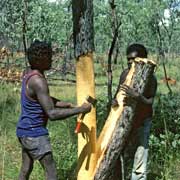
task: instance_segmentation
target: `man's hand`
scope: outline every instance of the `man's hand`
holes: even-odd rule
[[[67,108],[74,108],[78,106],[76,105],[71,103],[67,103]]]
[[[130,97],[138,101],[140,100],[140,94],[133,89],[126,85],[121,85],[120,88],[123,92],[124,91],[126,96],[129,97]]]
[[[81,105],[82,111],[82,113],[87,113],[91,111],[91,104],[89,103],[84,103]]]
[[[113,99],[111,103],[111,105],[114,109],[114,107],[118,107],[119,105],[117,100],[115,99]]]

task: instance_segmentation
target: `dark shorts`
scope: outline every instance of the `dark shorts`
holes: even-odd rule
[[[46,154],[50,152],[51,152],[51,148],[50,139],[48,135],[44,135],[46,136],[34,137],[23,137],[19,138],[20,144],[21,142],[22,150],[23,150],[27,152],[30,156],[31,158],[35,160],[39,160]]]

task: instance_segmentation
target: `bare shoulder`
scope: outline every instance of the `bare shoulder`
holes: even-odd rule
[[[37,91],[48,90],[48,86],[47,82],[45,78],[39,75],[35,75],[33,76],[32,76],[28,82],[28,86],[34,90]]]

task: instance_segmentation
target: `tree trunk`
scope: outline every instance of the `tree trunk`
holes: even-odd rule
[[[116,96],[119,106],[115,108],[112,108],[108,118],[103,129],[97,142],[97,164],[92,177],[93,180],[110,180],[113,172],[116,161],[125,145],[125,142],[129,134],[131,129],[136,106],[136,101],[129,100],[127,105],[123,107],[123,100],[125,97],[124,93],[120,90]],[[151,78],[154,71],[155,66],[155,62],[145,59],[140,59],[136,59],[131,68],[126,79],[125,84],[133,88],[138,92],[142,94],[144,92],[146,84],[147,84],[149,79]]]
[[[73,19],[73,28],[75,52],[75,57],[78,57],[94,51],[94,37],[93,18],[93,0],[74,0],[72,1]]]
[[[74,45],[76,61],[76,80],[77,100],[78,106],[85,102],[86,97],[89,95],[95,98],[95,91],[94,70],[93,61],[94,41],[93,18],[93,0],[72,0],[73,20],[73,31]],[[86,114],[81,124],[80,133],[78,133],[78,159],[77,174],[78,172],[77,179],[82,180],[89,179],[92,175],[92,173],[96,164],[96,153],[95,155],[96,149],[96,112],[94,106],[90,113]],[[80,121],[80,119],[77,120]]]
[[[110,49],[108,55],[108,71],[107,69],[108,77],[108,97],[107,110],[109,113],[110,109],[112,100],[112,82],[113,78],[112,73],[112,58],[113,52],[117,38],[118,34],[118,30],[117,28],[113,38]]]
[[[27,59],[27,42],[26,35],[27,25],[27,21],[26,23],[27,19],[26,20],[27,16],[27,1],[25,0],[24,0],[23,4],[24,2],[24,7],[22,19],[22,24],[23,22],[22,27],[23,41],[24,48],[25,58],[25,66],[27,67],[28,66]]]
[[[109,51],[108,56],[108,67],[107,71],[108,75],[108,97],[107,110],[108,114],[110,111],[112,100],[112,83],[113,79],[112,70],[112,59],[113,53],[118,37],[119,27],[121,26],[121,22],[122,21],[118,22],[115,10],[116,6],[114,0],[109,0],[110,8],[111,6],[112,16],[112,23],[113,37]]]

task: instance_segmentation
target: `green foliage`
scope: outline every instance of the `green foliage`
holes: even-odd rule
[[[24,0],[17,1],[17,0],[6,1],[8,0],[2,0],[0,3],[0,16],[1,14],[0,23],[0,33],[1,31],[0,40],[2,43],[0,46],[5,45],[13,50],[22,50],[22,39],[23,19],[22,21],[24,10],[26,13],[26,26],[27,24],[26,32],[26,36],[29,43],[34,39],[38,39],[52,41],[57,44],[57,42],[63,46],[64,46],[72,31],[72,22],[71,18],[72,14],[69,7],[69,1],[60,1],[56,3],[50,3],[46,0],[42,0],[36,1],[35,0],[27,1],[27,10],[24,5]]]
[[[18,46],[18,42],[19,44],[21,40],[21,29],[22,19],[21,21],[22,13],[22,3],[18,3],[15,1],[14,0],[10,1],[2,0],[0,3],[0,17],[1,15],[0,22],[0,29],[1,35],[0,37],[1,41],[5,41],[3,43],[13,49]]]
[[[97,109],[96,109],[98,113],[97,114],[97,135],[98,137],[105,123],[107,116],[107,100],[106,96],[101,95],[103,96],[98,97],[97,105]]]
[[[54,154],[54,159],[55,157],[57,167],[58,175],[59,179],[73,179],[75,175],[75,171],[77,163],[77,144],[76,140],[77,140],[76,134],[74,134],[75,124],[75,118],[71,118],[67,121],[63,122],[59,123],[59,122],[54,123],[50,123],[49,128],[52,145],[53,150]]]
[[[57,4],[51,3],[51,4],[46,1],[40,0],[42,1],[35,1],[31,3],[29,3],[30,8],[28,17],[27,24],[29,24],[28,29],[27,36],[28,34],[28,39],[32,40],[35,38],[45,40],[43,39],[49,40],[54,42],[58,42],[62,45],[65,43],[67,38],[72,30],[71,13],[71,11],[69,11],[66,3],[61,2],[55,3]]]
[[[1,121],[0,125],[0,129],[8,129],[10,126],[11,128],[15,125],[16,121],[12,115],[13,113],[15,117],[16,116],[20,113],[20,106],[17,106],[18,102],[18,98],[17,98],[19,95],[19,88],[16,87],[10,84],[9,85],[5,83],[1,82],[0,85],[1,85],[0,90],[0,94],[1,98],[0,101],[0,123]],[[7,120],[8,118],[8,122]]]
[[[157,94],[157,99],[155,105],[155,112],[153,120],[152,128],[152,132],[150,138],[150,169],[154,169],[153,170],[157,176],[157,179],[175,179],[179,176],[178,172],[174,172],[174,168],[178,168],[179,170],[179,166],[175,165],[175,166],[172,165],[173,163],[178,164],[179,161],[177,157],[179,157],[180,149],[180,137],[179,133],[180,129],[180,95],[178,94],[174,94],[170,95],[166,94],[159,94],[158,96]],[[155,166],[156,168],[153,167]]]
[[[180,148],[180,136],[178,132],[180,131],[180,104],[180,95],[178,94],[174,94],[170,95],[159,95],[157,101],[155,105],[155,112],[153,124],[153,136],[151,137],[154,145],[153,148],[157,149],[157,151],[163,147],[166,149],[164,150],[173,151],[178,151]]]
[[[0,38],[3,46],[4,44],[13,49],[22,49],[22,33],[23,23],[22,19],[24,11],[27,11],[26,16],[27,29],[26,36],[29,44],[35,38],[48,40],[58,44],[63,50],[69,40],[69,38],[72,33],[72,17],[71,2],[70,0],[60,1],[56,1],[56,3],[51,3],[46,0],[41,0],[37,1],[33,0],[27,1],[27,10],[25,10],[24,0],[19,1],[15,0],[8,1],[6,0],[0,0],[0,31],[1,33]],[[179,30],[180,26],[179,11],[179,6],[178,2],[169,0],[163,1],[157,1],[159,0],[151,1],[146,0],[144,1],[137,1],[130,0],[126,1],[115,1],[117,18],[121,25],[119,29],[119,40],[118,45],[120,50],[120,54],[123,54],[127,45],[133,42],[140,42],[145,44],[151,52],[157,52],[159,47],[158,46],[157,27],[159,27],[160,32],[163,43],[162,47],[165,52],[178,52]],[[107,52],[113,36],[112,12],[108,1],[104,1],[94,0],[94,15],[95,43],[96,51],[101,53]],[[169,16],[165,16],[165,12],[169,12]]]
[[[180,27],[179,8],[178,2],[170,0],[161,1],[157,0],[151,1],[147,0],[139,1],[127,0],[129,1],[115,1],[117,17],[122,24],[119,30],[119,47],[122,58],[128,44],[135,42],[144,43],[151,53],[156,53],[159,49],[159,38],[161,38],[163,52],[177,55],[179,52],[179,31]],[[180,129],[180,95],[177,93],[171,96],[166,94],[167,90],[166,85],[159,85],[159,93],[156,98],[155,105],[155,111],[150,142],[150,155],[149,160],[150,164],[149,173],[149,178],[159,180],[178,180],[180,176],[177,172],[180,172],[180,158],[179,154],[180,144],[180,137],[179,133]],[[62,53],[72,33],[72,23],[71,0],[59,1],[55,3],[51,3],[46,0],[30,0],[26,2],[28,6],[26,19],[27,23],[27,29],[26,36],[29,44],[34,38],[50,40],[59,47]],[[12,180],[12,178],[17,179],[21,161],[20,147],[15,135],[15,128],[20,112],[19,96],[21,87],[1,82],[0,87],[0,175],[0,179]],[[99,62],[95,66],[97,88],[96,91],[98,101],[97,104],[97,134],[99,134],[105,122],[107,116],[106,107],[107,101],[106,70],[108,50],[113,37],[112,30],[112,13],[107,0],[94,0],[94,13],[95,41],[96,53],[104,55],[102,63],[98,57],[95,61]],[[75,169],[77,161],[77,138],[74,133],[75,123],[75,119],[71,119],[65,122],[49,123],[49,128],[55,159],[57,163],[58,174],[60,179],[75,179]],[[5,45],[9,47],[12,51],[22,49],[22,19],[24,8],[24,0],[0,0],[0,47]],[[75,86],[64,86],[61,81],[60,88],[51,87],[53,95],[61,99],[68,100],[75,102]],[[177,79],[177,85],[172,89],[179,93],[179,59],[172,58],[165,61],[168,69],[168,75]],[[31,177],[32,180],[39,180],[44,179],[43,171],[40,165],[36,164]],[[113,92],[118,82],[119,75],[123,68],[119,64],[115,68],[113,65],[113,74],[115,78],[113,80]],[[157,74],[158,81],[164,77],[164,74],[160,62]],[[168,18],[163,15],[166,9],[170,10],[170,15]],[[23,59],[18,59],[15,64],[23,66]],[[162,23],[168,20],[168,25]],[[158,27],[161,37],[158,37]],[[118,61],[123,63],[125,61]],[[60,63],[58,61],[58,68]]]
[[[160,134],[165,133],[168,131],[173,133],[174,134],[178,134],[178,133],[180,130],[180,95],[175,93],[175,94],[170,95],[166,94],[166,95],[159,94],[157,97],[157,102],[155,105],[155,119],[154,128],[155,128],[157,132],[153,132],[156,134]],[[161,130],[163,129],[164,131]],[[157,128],[158,127],[160,128]]]

